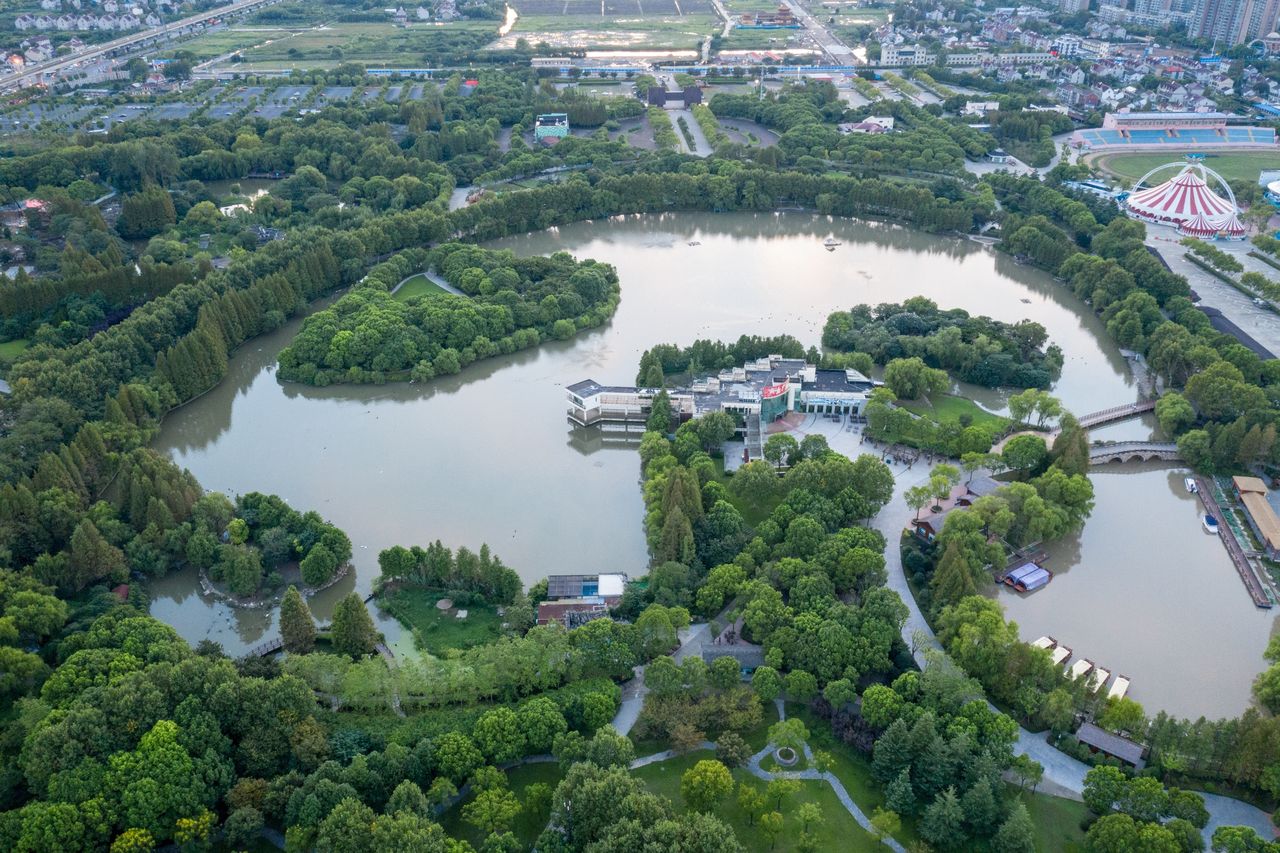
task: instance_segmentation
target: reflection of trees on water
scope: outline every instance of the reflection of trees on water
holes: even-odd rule
[[[648,213],[622,215],[609,219],[607,229],[599,222],[571,223],[551,230],[506,237],[484,244],[491,248],[508,248],[521,255],[566,250],[566,244],[580,245],[587,242],[612,243],[619,240],[635,246],[636,235],[648,233],[669,238],[653,245],[676,246],[703,236],[728,236],[739,239],[793,239],[797,237],[811,237],[819,241],[834,233],[848,245],[867,244],[882,248],[960,259],[983,250],[978,245],[962,239],[934,235],[893,223],[798,212],[769,212],[755,213]],[[627,286],[623,281],[623,299]]]

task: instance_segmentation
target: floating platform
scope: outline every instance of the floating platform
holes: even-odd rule
[[[1130,685],[1130,679],[1126,676],[1122,675],[1118,675],[1112,685],[1107,698],[1113,700],[1117,700],[1124,698]]]
[[[1061,664],[1067,660],[1071,656],[1072,652],[1071,648],[1059,645],[1051,651],[1051,662],[1056,665]]]
[[[1076,660],[1068,669],[1067,674],[1073,679],[1078,679],[1090,673],[1094,668],[1094,664],[1087,659],[1083,659]]]
[[[1052,649],[1056,644],[1056,640],[1049,636],[1042,636],[1030,644],[1033,648],[1042,649]]]
[[[1020,592],[1030,592],[1046,586],[1052,578],[1052,573],[1033,562],[1026,562],[1005,574],[1002,582]]]
[[[1110,677],[1110,672],[1097,666],[1090,675],[1087,685],[1089,692],[1096,693],[1104,686]]]

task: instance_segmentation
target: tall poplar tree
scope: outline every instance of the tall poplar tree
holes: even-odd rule
[[[307,604],[295,586],[291,585],[286,592],[281,605],[280,620],[280,631],[285,650],[293,654],[305,654],[313,650],[316,637],[316,630],[314,620]]]

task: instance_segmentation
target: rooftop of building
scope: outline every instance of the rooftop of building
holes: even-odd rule
[[[1139,767],[1144,766],[1143,755],[1145,747],[1126,738],[1107,731],[1091,723],[1083,723],[1076,734],[1077,739],[1086,745]]]

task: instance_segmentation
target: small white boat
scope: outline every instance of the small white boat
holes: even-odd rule
[[[1106,683],[1110,676],[1110,672],[1100,667],[1096,667],[1092,672],[1087,683],[1088,690],[1092,693],[1097,693]]]
[[[835,240],[833,237],[829,237],[824,240],[823,246],[829,251],[834,251],[835,248],[841,245],[840,241]]]
[[[1051,651],[1051,662],[1055,665],[1061,664],[1071,656],[1072,650],[1066,646],[1059,645]]]
[[[1074,662],[1066,672],[1073,680],[1078,679],[1086,675],[1092,671],[1094,667],[1093,663],[1087,659],[1079,659]]]
[[[1122,675],[1118,675],[1113,683],[1108,695],[1108,699],[1119,700],[1125,696],[1130,685],[1130,679],[1126,676]]]
[[[1042,636],[1030,644],[1033,648],[1042,649],[1050,649],[1056,645],[1056,640],[1049,636]]]
[[[1198,492],[1198,487],[1193,477],[1186,477],[1184,480],[1184,485],[1188,493],[1194,494]]]
[[[1219,521],[1213,516],[1207,514],[1203,516],[1202,522],[1206,532],[1215,535],[1219,534]]]

